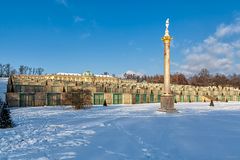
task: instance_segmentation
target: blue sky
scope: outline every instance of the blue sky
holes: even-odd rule
[[[66,72],[73,72],[80,73],[86,70],[90,70],[95,73],[102,73],[106,71],[111,73],[120,74],[130,70],[147,74],[163,74],[163,45],[160,39],[164,34],[166,18],[170,17],[170,33],[173,38],[171,50],[172,72],[181,72],[189,74],[198,72],[201,68],[206,67],[212,72],[229,73],[240,73],[240,2],[236,0],[221,1],[217,0],[200,0],[196,1],[190,0],[173,0],[169,1],[155,0],[100,0],[8,0],[2,0],[0,7],[0,63],[11,63],[15,68],[22,64],[34,67],[44,67],[47,73]]]

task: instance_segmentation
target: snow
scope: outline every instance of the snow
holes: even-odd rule
[[[136,75],[141,77],[145,75],[144,74],[140,72],[136,72],[131,70],[129,70],[125,73],[127,74]]]
[[[83,76],[83,74],[77,73],[58,73],[55,75],[66,75],[79,76]],[[93,76],[98,77],[114,77],[110,75],[97,74]]]
[[[13,119],[17,127],[10,129],[4,129],[0,130],[0,159],[9,159],[13,160],[18,159],[36,159],[40,160],[57,159],[70,159],[99,160],[103,159],[118,160],[152,159],[163,160],[179,160],[192,159],[196,160],[213,159],[223,160],[227,159],[236,160],[240,160],[240,102],[219,103],[215,102],[215,107],[208,107],[209,103],[177,103],[176,106],[179,112],[175,114],[168,114],[157,111],[159,104],[119,105],[114,105],[107,107],[94,106],[93,108],[82,110],[73,110],[71,106],[15,108],[11,109]]]
[[[55,75],[66,75],[69,76],[67,75],[78,76],[82,76],[82,74],[78,73],[58,73]]]
[[[97,77],[114,77],[110,75],[105,75],[101,74],[99,75],[94,75]]]

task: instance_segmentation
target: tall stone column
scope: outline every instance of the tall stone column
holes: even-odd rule
[[[162,40],[164,44],[164,95],[169,95],[171,94],[170,83],[170,43],[172,39],[170,36],[164,36],[162,39]]]
[[[173,113],[171,112],[176,112],[176,110],[174,107],[174,97],[171,91],[170,82],[170,43],[172,39],[172,38],[169,34],[168,28],[169,24],[169,19],[167,19],[166,22],[166,28],[164,38],[163,36],[162,40],[164,44],[164,91],[162,96],[161,97],[161,107],[159,110],[159,111]]]

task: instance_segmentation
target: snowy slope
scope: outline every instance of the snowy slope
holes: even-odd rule
[[[7,90],[7,84],[8,78],[1,78],[0,76],[0,100],[1,98],[4,102],[5,100],[5,94]]]
[[[17,126],[12,129],[8,129],[0,130],[0,159],[35,159],[43,160],[52,159],[111,160],[137,160],[145,159],[168,160],[206,160],[210,159],[223,160],[240,160],[240,103],[231,102],[229,103],[215,103],[215,107],[209,107],[207,103],[178,103],[176,106],[179,111],[177,114],[167,114],[156,111],[160,104],[130,105],[125,105],[106,107],[96,107],[89,109],[76,111],[71,109],[71,107],[41,107],[17,108],[11,110],[13,119]]]

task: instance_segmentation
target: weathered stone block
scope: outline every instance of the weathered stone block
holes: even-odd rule
[[[35,106],[42,106],[46,105],[46,93],[44,92],[36,92],[35,95]]]
[[[123,104],[131,104],[132,96],[131,94],[125,93],[123,95]]]
[[[161,98],[161,108],[158,110],[162,112],[173,113],[178,111],[174,108],[174,96],[172,95],[162,95]]]
[[[9,108],[10,107],[18,107],[19,106],[19,102],[20,96],[19,98],[19,93],[7,93],[6,96]]]

